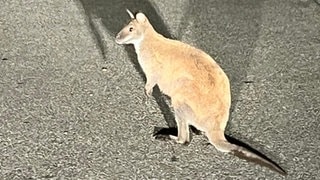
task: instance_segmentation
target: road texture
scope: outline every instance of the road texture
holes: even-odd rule
[[[132,0],[127,2],[107,0],[75,0],[35,1],[1,0],[0,12],[0,179],[202,179],[319,179],[320,171],[320,127],[319,123],[320,109],[320,6],[314,0],[261,1],[239,0],[223,1],[213,0],[209,1],[181,0],[172,2],[168,0],[160,1]],[[245,142],[280,164],[289,173],[286,178],[267,169],[240,159],[231,155],[220,153],[211,146],[204,135],[194,135],[191,144],[187,146],[179,145],[173,142],[156,140],[152,136],[155,128],[162,127],[173,127],[174,123],[168,100],[157,91],[150,100],[144,96],[144,78],[139,67],[132,47],[117,45],[114,41],[115,35],[129,19],[125,7],[135,11],[141,10],[147,14],[158,31],[168,37],[175,38],[194,45],[207,52],[218,61],[231,79],[233,104],[226,134]]]

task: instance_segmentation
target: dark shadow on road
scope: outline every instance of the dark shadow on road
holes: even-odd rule
[[[83,7],[88,18],[91,30],[93,32],[98,45],[104,58],[106,57],[103,43],[102,38],[95,27],[93,23],[93,17],[100,18],[104,26],[112,37],[115,37],[118,32],[123,28],[130,19],[126,11],[127,8],[134,13],[141,11],[146,14],[150,21],[158,32],[168,38],[173,38],[167,29],[165,24],[155,8],[149,1],[145,0],[132,0],[128,1],[108,0],[80,0],[81,4]],[[153,95],[169,127],[174,127],[176,126],[173,114],[166,102],[165,96],[162,95],[158,87],[156,86],[153,91]],[[125,46],[125,49],[129,57],[135,68],[143,79],[145,81],[145,77],[143,72],[138,63],[136,55],[133,46]]]
[[[153,136],[156,138],[154,139],[163,140],[171,140],[169,136],[171,135],[176,136],[178,135],[178,131],[176,127],[171,127],[167,128],[161,127],[155,127],[154,129]],[[190,142],[192,141],[192,137],[193,133],[197,135],[199,135],[203,133],[194,127],[193,126],[189,126],[190,130]]]

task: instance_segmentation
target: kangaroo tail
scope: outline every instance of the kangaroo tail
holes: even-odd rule
[[[248,161],[253,162],[262,166],[264,166],[270,168],[270,169],[279,173],[282,175],[286,176],[287,174],[288,173],[277,164],[273,161],[267,157],[263,155],[259,155],[248,149],[240,146],[237,146],[237,148],[232,150],[231,151],[230,153],[242,159],[244,159]]]
[[[211,144],[215,146],[215,148],[222,152],[225,152],[230,153],[242,159],[244,159],[250,162],[253,162],[262,166],[268,167],[269,168],[274,171],[279,173],[284,176],[287,175],[286,171],[283,169],[277,164],[267,157],[256,150],[255,150],[249,146],[243,143],[241,143],[242,145],[233,144],[227,141],[227,140],[224,135],[223,131],[214,131],[207,135]],[[232,140],[235,141],[235,139]]]

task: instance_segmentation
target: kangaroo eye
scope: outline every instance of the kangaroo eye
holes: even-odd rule
[[[130,27],[129,30],[131,33],[133,31],[133,27]]]

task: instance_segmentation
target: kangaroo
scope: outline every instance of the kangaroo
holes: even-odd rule
[[[201,50],[179,41],[166,38],[155,31],[145,14],[138,12],[135,16],[128,9],[126,10],[132,20],[117,34],[115,41],[119,44],[133,44],[138,58],[138,61],[146,77],[145,91],[148,96],[152,96],[153,86],[158,85],[160,90],[171,98],[171,103],[173,107],[175,115],[175,120],[177,124],[178,134],[177,136],[170,135],[170,139],[174,140],[178,143],[184,144],[190,142],[189,125],[193,126],[204,133],[208,138],[210,143],[219,151],[233,154],[241,158],[258,163],[271,169],[283,175],[287,174],[281,167],[266,157],[239,145],[233,144],[226,140],[224,133],[229,117],[229,111],[231,103],[231,96],[229,80],[227,76],[217,63],[207,54]]]

